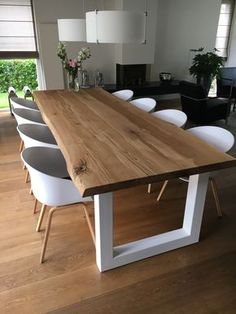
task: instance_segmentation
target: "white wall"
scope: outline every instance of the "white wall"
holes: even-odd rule
[[[36,20],[36,25],[39,41],[40,62],[41,62],[42,73],[45,77],[45,82],[42,80],[41,88],[53,89],[64,88],[62,69],[60,61],[57,55],[58,36],[57,29],[57,18],[80,18],[84,17],[84,8],[86,11],[95,9],[95,2],[84,1],[85,5],[83,9],[83,0],[34,0],[34,8]],[[115,82],[115,45],[96,44],[78,43],[67,43],[67,48],[68,56],[72,58],[76,57],[80,49],[85,46],[90,46],[92,57],[84,62],[84,66],[88,71],[90,75],[90,81],[93,82],[94,71],[99,70],[104,74],[105,83]],[[112,0],[108,1],[96,1],[96,3],[100,9],[113,9],[114,3]]]
[[[33,0],[34,9],[36,13],[37,21],[41,23],[52,23],[52,22],[56,23],[58,18],[83,18],[86,11],[95,10],[96,8],[100,9],[114,9],[115,3],[116,0],[95,0],[97,1],[91,0]]]
[[[129,44],[124,45],[118,44],[103,44],[67,43],[67,49],[69,57],[75,57],[80,49],[84,46],[90,46],[92,57],[85,61],[84,67],[89,71],[91,84],[93,81],[93,77],[96,70],[101,71],[104,75],[105,83],[112,83],[116,81],[115,74],[116,63],[125,64],[138,64],[142,63],[149,64],[154,64],[157,4],[157,0],[139,0],[106,0],[94,1],[72,0],[34,0],[34,8],[36,19],[36,24],[39,41],[39,48],[42,72],[45,77],[45,83],[40,84],[42,88],[52,89],[59,88],[63,88],[62,69],[60,62],[56,54],[58,40],[57,27],[56,23],[58,18],[84,18],[84,11],[95,10],[95,4],[98,9],[124,9],[143,12],[148,9],[147,38],[147,45]]]
[[[205,47],[206,51],[214,48],[221,0],[159,0],[157,20],[156,45],[155,54],[155,63],[152,67],[151,72],[151,80],[157,80],[160,72],[171,72],[176,79],[189,79],[189,74],[188,69],[190,66],[193,55],[190,51],[190,49],[197,49],[201,47]]]
[[[40,74],[39,85],[39,89],[61,89],[64,87],[62,67],[60,62],[56,54],[56,48],[58,43],[57,34],[57,25],[54,23],[41,23],[37,25],[38,35],[40,45],[39,47],[40,55],[39,66],[39,70],[38,77]]]
[[[115,67],[116,63],[126,64],[145,63],[152,64],[151,69],[151,80],[159,80],[159,72],[166,71],[171,72],[176,79],[189,79],[188,67],[190,67],[193,53],[190,53],[190,49],[204,47],[210,51],[214,46],[221,0],[147,0],[147,8],[149,13],[148,20],[148,45],[142,45],[89,44],[93,56],[83,64],[90,72],[91,83],[93,82],[92,75],[96,69],[100,70],[104,75],[105,82],[110,83],[115,82]],[[37,28],[39,35],[39,47],[43,73],[45,74],[45,88],[63,88],[62,71],[60,61],[56,55],[58,39],[56,20],[59,18],[82,18],[84,15],[84,11],[93,10],[96,4],[98,9],[120,9],[145,10],[145,6],[146,0],[99,0],[95,1],[71,0],[34,0],[34,6],[36,17]],[[87,43],[67,43],[67,49],[70,57],[75,57],[77,53]],[[236,63],[234,56],[236,52],[236,24],[235,24],[232,39],[231,52],[232,60],[230,64],[235,65]],[[82,6],[84,1],[85,7]]]
[[[148,1],[140,0],[136,0],[134,3],[134,0],[122,0],[120,6],[116,3],[117,7],[120,9],[132,11],[143,12],[147,11],[148,15],[147,17],[146,34],[146,44],[131,44],[117,45],[116,50],[116,63],[125,64],[154,64],[155,46],[156,30],[157,10],[157,6],[158,0],[146,0]]]

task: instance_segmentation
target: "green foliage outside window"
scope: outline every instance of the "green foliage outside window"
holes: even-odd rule
[[[9,87],[12,86],[18,91],[22,90],[24,86],[28,86],[33,90],[35,90],[38,84],[37,85],[36,67],[35,60],[28,59],[26,60],[0,60],[0,92],[7,92]]]

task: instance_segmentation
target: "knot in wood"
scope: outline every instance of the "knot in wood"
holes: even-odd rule
[[[79,165],[75,167],[74,168],[74,172],[77,176],[78,175],[86,171],[87,169],[87,165],[86,161],[83,161],[81,160]]]
[[[140,137],[140,132],[138,130],[130,129],[128,130],[132,137],[135,138]]]

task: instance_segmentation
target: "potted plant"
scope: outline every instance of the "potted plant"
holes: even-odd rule
[[[190,74],[197,78],[197,83],[202,85],[205,89],[207,93],[208,93],[212,81],[214,77],[219,77],[220,75],[220,69],[223,65],[224,63],[224,58],[216,54],[217,50],[218,49],[214,48],[213,52],[200,53],[196,54],[194,58],[193,59],[193,63],[191,67],[189,69]],[[201,48],[196,51],[202,52],[205,48]]]

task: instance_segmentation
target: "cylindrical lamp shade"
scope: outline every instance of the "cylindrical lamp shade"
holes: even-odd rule
[[[91,11],[86,13],[86,26],[87,42],[100,43],[141,43],[145,42],[145,38],[146,16],[144,13],[140,13],[127,11]]]
[[[58,19],[58,29],[59,41],[73,42],[82,41],[86,41],[86,24],[85,19]]]

